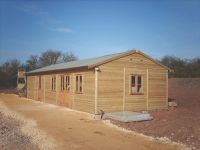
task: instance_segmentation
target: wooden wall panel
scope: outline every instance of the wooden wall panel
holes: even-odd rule
[[[57,104],[56,99],[56,91],[53,91],[52,88],[52,77],[57,75],[53,74],[51,75],[45,75],[45,102],[48,103],[53,104]]]
[[[105,112],[117,111],[121,111],[123,106],[122,100],[123,94],[123,70],[119,69],[115,66],[109,66],[114,64],[110,63],[109,63],[106,65],[100,66],[100,71],[98,74],[98,90],[97,107],[97,111],[98,113],[101,109],[102,110]]]
[[[112,61],[100,66],[99,78],[98,85],[99,83],[98,94],[98,111],[102,110],[106,112],[123,111],[133,111],[146,110],[148,109],[147,80],[147,69],[153,69],[158,71],[156,72],[164,72],[165,77],[168,71],[156,63],[140,54],[133,54],[128,56]],[[156,90],[150,91],[150,109],[158,109],[166,107],[166,79],[165,79],[158,75],[150,74],[150,80],[155,79],[153,82],[156,84],[149,83],[152,85],[149,87]],[[142,75],[143,81],[142,80],[143,90],[143,95],[130,95],[130,74]],[[125,67],[125,83],[124,85],[124,69]],[[123,106],[123,100],[126,101]],[[124,89],[126,91],[123,96]],[[161,89],[156,88],[157,86]],[[125,89],[124,87],[125,84]]]
[[[167,81],[168,83],[167,72],[165,71],[152,69],[150,70],[149,71],[149,109],[166,109],[168,106],[167,101],[168,97],[167,92]]]
[[[75,109],[91,113],[94,113],[95,109],[94,105],[94,79],[95,81],[94,75],[94,71],[89,71],[85,72],[80,72],[74,73],[73,84],[72,83],[73,93],[73,109]],[[76,74],[82,74],[83,76],[83,93],[80,94],[75,92],[76,89],[75,84],[76,86],[75,80]]]
[[[39,100],[52,104],[59,104],[59,93],[61,89],[61,75],[69,75],[70,77],[71,88],[69,94],[69,107],[75,109],[87,112],[94,113],[94,72],[92,71],[87,71],[83,72],[78,72],[74,73],[64,72],[57,74],[55,74],[41,75],[42,79],[41,85],[42,85],[40,90],[38,89],[39,85],[39,76],[37,75],[32,76],[28,76],[28,93],[27,97],[35,100]],[[81,94],[76,93],[75,80],[76,74],[82,74],[83,76],[83,93]],[[56,75],[56,89],[54,92],[52,89],[52,77]]]
[[[34,92],[35,84],[35,77],[33,76],[28,76],[27,79],[28,80],[27,85],[27,97],[30,99],[34,99],[35,91]]]

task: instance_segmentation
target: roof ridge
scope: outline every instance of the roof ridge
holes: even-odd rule
[[[130,55],[134,53],[139,53],[155,62],[163,67],[167,69],[167,67],[161,64],[153,59],[147,55],[143,53],[138,49],[133,49],[126,51],[117,53],[109,54],[97,57],[94,57],[83,59],[73,61],[65,62],[54,64],[39,68],[35,70],[29,71],[27,74],[39,73],[46,72],[54,71],[65,70],[81,68],[85,68],[90,69],[103,64],[114,60],[122,57]]]
[[[60,64],[66,64],[67,63],[80,61],[85,60],[93,59],[100,58],[108,56],[116,55],[121,54],[128,52],[129,51],[124,51],[126,52],[121,52],[117,53],[107,54],[102,56],[92,57],[81,59],[70,61],[66,62],[62,62],[54,64],[48,65],[49,66]],[[46,67],[48,66],[43,66]],[[41,68],[43,68],[42,66]]]

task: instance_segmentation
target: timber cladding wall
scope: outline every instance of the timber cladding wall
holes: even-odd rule
[[[46,73],[39,75],[29,75],[27,80],[27,97],[33,99],[41,101],[48,103],[66,106],[70,108],[87,112],[92,113],[100,113],[100,109],[106,112],[129,111],[138,111],[145,110],[160,109],[167,108],[168,96],[168,70],[149,58],[144,55],[140,53],[134,53],[105,63],[98,66],[99,68],[95,68],[88,70],[65,71]],[[137,86],[131,88],[131,78],[137,76],[137,80],[134,82],[138,81],[138,76],[141,76],[142,93],[132,93],[131,89]],[[63,79],[61,80],[62,76],[66,77],[66,76],[70,77],[70,89],[68,93],[61,88]],[[76,91],[77,79],[77,75],[79,79],[81,75],[82,87],[82,92]],[[52,82],[55,82],[54,88],[52,88]],[[51,80],[55,77],[55,81]]]
[[[125,108],[123,108],[127,111],[131,111],[146,110],[147,108],[147,73],[146,69],[132,68],[130,68],[126,67],[125,70],[125,102]],[[140,95],[131,95],[130,88],[130,80],[131,75],[141,75],[142,79],[142,94]]]
[[[72,86],[74,87],[74,90],[72,91],[75,91],[75,87],[76,83],[75,79],[76,75],[82,75],[83,81],[83,92],[81,94],[74,92],[73,96],[73,108],[79,110],[87,112],[94,113],[94,82],[94,71],[89,71],[87,72],[80,72],[74,73],[74,78]]]
[[[104,112],[117,111],[122,111],[123,103],[122,104],[123,94],[123,71],[122,67],[120,70],[116,65],[115,67],[115,63],[109,63],[100,67],[100,71],[98,75],[98,90],[97,107],[98,111],[101,110],[106,111]]]
[[[53,104],[57,104],[57,100],[56,96],[57,94],[56,93],[56,89],[54,90],[52,90],[52,77],[54,77],[55,76],[56,78],[56,74],[52,74],[50,75],[44,75],[45,77],[45,102],[48,103]]]
[[[70,109],[71,108],[91,113],[94,113],[94,71],[85,71],[83,72],[78,72],[74,73],[64,72],[57,74],[37,75],[32,76],[28,76],[27,89],[27,97],[31,99],[37,100],[52,104],[59,104],[60,99],[59,94],[61,91],[61,75],[67,76],[66,75],[70,76],[70,82],[71,84],[68,99]],[[83,92],[81,93],[76,93],[76,75],[82,75],[83,81]],[[56,77],[55,90],[52,90],[52,77]],[[39,88],[39,82],[41,76],[41,88]]]
[[[167,94],[168,89],[167,85],[168,81],[167,71],[165,70],[164,70],[156,69],[158,70],[152,69],[150,70],[149,71],[149,88],[148,86],[149,92],[149,109],[166,109],[168,105],[168,92]]]
[[[167,80],[166,76],[168,71],[156,63],[140,54],[133,54],[128,56],[115,60],[100,66],[100,71],[98,77],[98,111],[102,110],[106,112],[119,111],[132,111],[143,110],[158,109],[167,108],[167,105],[166,101],[167,97],[166,93],[167,89]],[[142,95],[130,95],[130,75],[142,75]]]
[[[28,76],[27,79],[27,97],[31,99],[35,99],[35,89],[34,91],[35,87],[35,77],[33,76]]]

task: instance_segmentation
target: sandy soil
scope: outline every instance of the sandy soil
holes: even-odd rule
[[[155,118],[151,121],[141,122],[127,123],[123,123],[115,121],[112,121],[112,123],[124,128],[141,133],[152,136],[157,137],[167,137],[173,141],[180,142],[185,144],[193,149],[200,149],[200,79],[199,78],[195,79],[169,79],[169,97],[173,99],[178,103],[178,107],[173,109],[166,110],[154,111],[148,112]]]
[[[38,130],[42,131],[43,136],[49,137],[46,140],[52,139],[48,142],[55,144],[55,149],[67,149],[74,150],[72,149],[80,150],[88,150],[92,149],[99,150],[105,149],[103,150],[120,150],[122,149],[129,150],[181,150],[185,149],[181,146],[173,143],[165,143],[154,139],[129,132],[125,132],[114,127],[108,125],[104,122],[100,120],[94,120],[91,115],[86,113],[82,113],[61,107],[42,103],[30,100],[23,98],[19,98],[13,94],[0,94],[0,102],[5,104],[4,105],[9,109],[26,119],[30,121],[31,120],[35,122],[37,126]],[[16,144],[16,148],[21,146]]]

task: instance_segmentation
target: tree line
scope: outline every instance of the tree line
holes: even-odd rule
[[[30,71],[35,69],[54,64],[59,63],[73,61],[78,59],[74,54],[70,52],[66,53],[60,52],[62,51],[52,50],[48,50],[38,55],[32,55],[27,59],[25,63],[21,63],[19,60],[15,59],[8,61],[7,61],[2,64],[0,64],[0,88],[11,88],[16,87],[17,76],[17,72],[19,68],[25,69],[26,71]],[[184,59],[172,56],[165,56],[160,60],[158,60],[159,62],[168,67],[172,70],[169,74],[169,77],[187,78],[191,77],[193,78],[200,77],[200,57],[195,58],[191,59]]]
[[[169,77],[186,78],[195,78],[200,77],[200,57],[198,57],[191,59],[184,59],[173,56],[164,56],[160,61],[162,64],[168,67],[173,71],[169,72]]]
[[[17,81],[17,75],[18,69],[25,69],[26,71],[30,71],[39,68],[54,64],[65,62],[73,61],[79,59],[71,52],[63,53],[63,52],[55,50],[48,50],[38,55],[32,55],[27,59],[25,63],[23,63],[16,59],[10,60],[0,64],[0,88],[11,88],[16,87]]]

